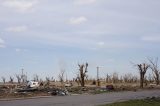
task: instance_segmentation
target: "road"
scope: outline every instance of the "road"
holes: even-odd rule
[[[127,100],[134,99],[139,99],[148,97],[157,96],[155,97],[160,96],[160,90],[146,90],[142,91],[143,90],[135,92],[130,91],[122,92],[115,92],[102,94],[92,95],[86,95],[68,96],[60,96],[45,98],[29,99],[5,101],[0,101],[0,106],[93,106],[101,104],[112,103],[114,102]]]

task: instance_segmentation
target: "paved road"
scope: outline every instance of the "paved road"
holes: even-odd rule
[[[101,94],[93,95],[87,95],[69,96],[54,97],[44,98],[31,99],[21,100],[3,101],[0,101],[0,106],[94,106],[96,105],[110,103],[120,101],[134,99],[139,99],[149,97],[156,96],[160,96],[160,90],[144,90],[146,91],[142,91],[132,92],[131,91],[125,92],[118,92]]]

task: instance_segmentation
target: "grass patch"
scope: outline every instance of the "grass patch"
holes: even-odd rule
[[[92,92],[92,94],[100,94],[109,92],[110,91],[102,90],[94,90],[96,91]]]
[[[153,98],[148,98],[141,100],[132,100],[124,102],[119,102],[111,104],[101,105],[102,106],[160,106],[160,98],[159,98],[151,97]]]

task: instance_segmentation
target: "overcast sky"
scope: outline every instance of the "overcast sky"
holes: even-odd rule
[[[21,73],[21,69],[24,68],[24,70],[28,75],[31,80],[35,73],[44,78],[46,76],[52,77],[56,78],[60,70],[61,69],[65,69],[68,77],[75,77],[78,70],[78,63],[81,64],[87,62],[89,63],[89,73],[92,78],[96,76],[96,67],[100,65],[100,75],[103,76],[108,73],[117,72],[121,74],[126,73],[133,73],[137,71],[131,63],[140,63],[145,61],[149,57],[160,57],[160,0],[0,0],[0,73],[0,77],[3,76],[7,77],[11,75],[14,76]]]

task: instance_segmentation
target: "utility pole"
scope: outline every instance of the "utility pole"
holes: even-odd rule
[[[23,73],[24,69],[22,67],[21,71],[22,69],[22,75],[23,77]]]
[[[97,86],[99,87],[100,86],[99,75],[99,67],[97,67]]]
[[[22,67],[21,71],[22,69],[22,76],[21,74],[22,82],[23,84],[24,82],[24,69]]]
[[[66,74],[66,82],[68,82],[67,73]]]

